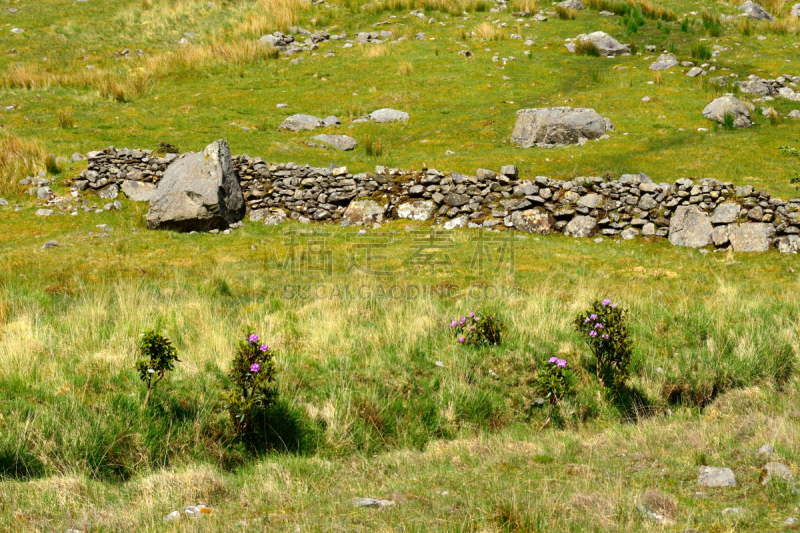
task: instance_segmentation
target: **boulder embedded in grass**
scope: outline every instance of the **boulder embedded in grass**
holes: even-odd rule
[[[511,138],[511,142],[524,148],[528,148],[532,146],[548,147],[567,144],[578,144],[581,138],[590,139],[596,139],[615,128],[610,120],[599,115],[594,109],[584,108],[557,107],[547,108],[522,109],[517,112],[517,120]]]
[[[600,55],[607,57],[630,56],[630,50],[628,46],[620,43],[615,39],[602,31],[597,31],[591,33],[578,35],[574,40],[573,44],[580,42],[589,42],[595,46]],[[576,48],[571,51],[577,51]]]
[[[750,112],[748,108],[743,102],[732,96],[722,96],[709,103],[703,110],[703,116],[708,119],[725,125],[727,120],[733,128],[743,128],[751,126],[750,116]]]

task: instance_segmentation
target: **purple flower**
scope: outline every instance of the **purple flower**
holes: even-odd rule
[[[253,363],[250,368],[250,372],[254,373],[258,373],[260,370],[260,365],[257,363]]]
[[[589,336],[594,338],[595,337],[597,336],[597,332],[595,330],[591,330],[589,333]]]
[[[609,339],[609,335],[607,334],[603,334],[602,337],[603,340],[607,340]]]
[[[556,357],[551,357],[549,360],[550,363],[557,363],[558,360],[560,360]]]
[[[557,366],[562,368],[566,368],[567,364],[568,363],[564,360],[560,360],[560,359],[556,362]]]
[[[592,320],[597,320],[597,315],[595,314],[591,314],[589,318]]]
[[[479,321],[479,317],[474,317],[474,321],[477,322]]]
[[[470,317],[474,318],[475,317],[475,313],[473,312],[471,312],[470,315]]]
[[[468,329],[470,330],[474,330],[474,325],[470,325]]]
[[[600,323],[596,323],[594,327],[599,330],[599,329],[603,329],[603,325]]]
[[[588,323],[592,320],[588,317],[586,319],[585,317],[584,323]]]
[[[612,304],[610,307],[613,309],[614,309],[618,306],[616,304]]]
[[[463,343],[465,342],[465,338],[463,336],[458,338],[459,342]]]
[[[611,301],[609,299],[605,299],[602,301],[602,305],[607,306],[611,304]]]
[[[451,324],[451,327],[456,327],[457,325],[457,321],[453,321]]]
[[[259,339],[259,336],[256,334],[251,334],[249,337],[249,341],[253,343],[257,343]]]
[[[260,347],[260,351],[265,352],[266,352],[269,350],[269,346],[265,344],[262,344]]]
[[[466,320],[465,316],[464,318],[463,316],[460,322],[462,324],[464,324]]]

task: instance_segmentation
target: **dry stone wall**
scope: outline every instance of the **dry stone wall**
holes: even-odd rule
[[[676,246],[732,248],[736,251],[765,251],[775,244],[783,253],[800,250],[800,199],[784,201],[748,186],[739,186],[709,178],[696,181],[684,177],[672,183],[656,183],[644,174],[627,174],[611,182],[598,177],[582,177],[566,181],[541,176],[520,177],[514,165],[505,166],[498,172],[480,168],[474,176],[428,169],[409,171],[378,166],[373,173],[350,174],[345,167],[319,168],[288,163],[268,163],[257,157],[242,155],[232,157],[251,220],[273,225],[289,219],[340,223],[344,225],[372,225],[399,218],[440,223],[447,229],[458,227],[509,228],[537,234],[562,233],[576,237],[608,236],[629,239],[639,236],[664,237]],[[146,150],[117,150],[112,148],[88,154],[89,166],[74,183],[80,189],[94,189],[107,198],[109,188],[128,190],[125,182],[157,183],[167,166],[181,156],[173,153],[161,158]]]

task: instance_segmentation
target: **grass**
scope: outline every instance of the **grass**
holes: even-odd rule
[[[515,162],[524,178],[541,174],[560,179],[645,172],[658,182],[714,176],[785,198],[797,195],[784,176],[797,172],[793,158],[780,157],[778,144],[800,145],[794,122],[767,117],[750,129],[700,133],[709,87],[683,76],[649,72],[635,50],[651,43],[669,49],[680,27],[680,49],[705,62],[714,43],[732,48],[715,59],[719,74],[779,76],[796,37],[791,24],[771,32],[768,45],[749,38],[732,47],[719,15],[735,14],[735,6],[714,6],[698,20],[674,16],[698,9],[693,3],[586,1],[587,8],[620,14],[609,19],[590,12],[527,27],[510,13],[538,9],[533,1],[516,0],[507,11],[489,13],[496,4],[471,0],[277,2],[127,0],[81,3],[45,0],[9,19],[23,34],[4,33],[0,69],[0,93],[5,106],[0,144],[0,196],[24,204],[20,211],[0,207],[0,495],[0,530],[169,531],[161,516],[202,500],[214,509],[198,526],[214,531],[238,530],[237,521],[269,516],[274,530],[565,531],[642,531],[659,529],[641,516],[640,504],[675,521],[675,529],[771,531],[793,513],[796,502],[782,487],[761,488],[753,450],[770,441],[789,468],[797,469],[798,333],[800,326],[796,255],[701,254],[659,242],[598,243],[556,236],[519,238],[515,269],[499,273],[472,270],[475,230],[456,231],[450,273],[413,270],[411,221],[390,222],[381,229],[393,241],[375,253],[376,264],[393,272],[384,279],[346,271],[360,252],[347,228],[323,226],[335,261],[333,276],[283,271],[284,229],[248,223],[230,235],[185,235],[144,230],[145,207],[122,199],[123,211],[33,218],[39,204],[15,184],[22,178],[47,168],[57,195],[68,196],[62,180],[77,175],[87,163],[64,164],[60,157],[109,146],[191,151],[224,137],[237,153],[319,166],[346,164],[351,172],[370,172],[378,165],[473,172]],[[255,452],[229,440],[220,393],[241,327],[252,325],[276,350],[281,401],[269,422],[274,430]],[[614,399],[603,395],[570,320],[594,298],[605,295],[630,308],[635,346],[630,387]],[[519,108],[556,106],[593,107],[616,124],[611,138],[575,149],[519,150],[506,143]],[[343,48],[333,40],[294,66],[274,48],[258,45],[257,36],[295,25],[337,33],[389,29],[407,41]],[[141,411],[144,390],[133,370],[138,334],[154,326],[174,340],[182,362]],[[364,150],[336,153],[305,144],[316,132],[276,133],[277,124],[292,113],[342,117],[341,132],[363,140]],[[532,386],[539,359],[567,358],[579,384],[546,425]],[[510,326],[505,345],[479,349],[458,347],[445,327],[453,317],[474,310],[498,313]],[[557,43],[597,29],[623,41],[630,31],[632,56],[597,60],[590,49],[571,55]],[[694,499],[700,462],[734,468],[740,486]],[[348,123],[382,106],[411,112],[408,124]],[[351,507],[356,496],[387,497],[399,503],[381,512]],[[760,157],[708,157],[738,151],[744,142]],[[738,506],[748,509],[736,522],[720,515],[722,508]],[[776,118],[794,107],[775,98]],[[475,57],[469,62],[457,55],[466,43]],[[109,238],[97,235],[100,223],[112,226]],[[232,126],[256,121],[257,131]],[[658,91],[645,110],[638,102]],[[412,39],[420,30],[436,41]],[[48,239],[64,246],[41,250]],[[96,208],[108,201],[87,195]]]
[[[581,55],[593,57],[602,57],[599,50],[595,43],[588,39],[578,39],[575,43],[575,52],[577,55]]]
[[[557,5],[555,9],[557,15],[559,19],[564,20],[574,20],[576,16],[577,12],[575,9],[570,8],[566,8],[562,6]]]

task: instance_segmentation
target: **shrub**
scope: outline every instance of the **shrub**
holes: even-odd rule
[[[473,312],[466,316],[451,322],[451,327],[455,331],[458,342],[467,345],[498,345],[502,343],[503,338],[506,328],[504,323],[490,315],[481,318]]]
[[[627,310],[611,303],[607,298],[602,301],[596,300],[588,310],[577,315],[574,324],[575,329],[580,333],[588,345],[596,361],[596,375],[601,384],[607,389],[617,391],[621,388],[628,376],[628,368],[630,364],[632,352],[632,344],[626,322],[627,316]]]
[[[629,35],[638,31],[638,28],[644,26],[646,22],[640,8],[634,7],[629,10],[623,18],[623,23],[626,28],[626,33]]]
[[[594,57],[600,57],[601,55],[599,50],[595,43],[587,39],[579,39],[575,44],[575,53],[578,55],[584,55]]]
[[[535,388],[540,395],[552,405],[557,404],[563,397],[571,392],[574,380],[571,370],[568,369],[567,361],[552,356],[548,361],[540,363],[538,372],[535,381]]]
[[[155,387],[165,376],[167,372],[173,370],[174,362],[180,362],[177,357],[177,351],[169,339],[150,329],[142,335],[139,346],[139,350],[142,357],[135,365],[140,378],[148,386],[143,407],[147,407],[152,391]]]
[[[275,368],[272,354],[268,345],[260,343],[258,335],[249,331],[240,342],[228,375],[231,381],[227,391],[226,406],[231,418],[235,435],[252,444],[264,430],[259,422],[264,419],[266,414],[274,404],[277,397],[275,385]]]

